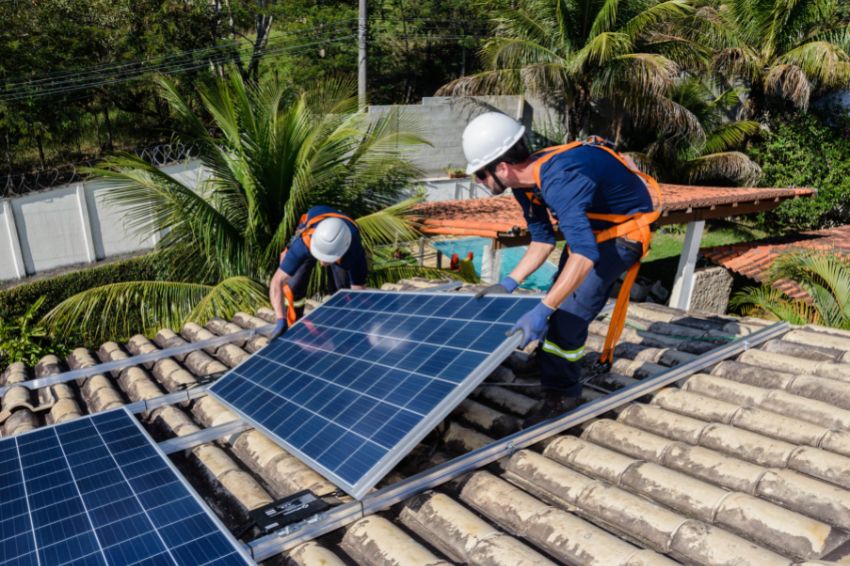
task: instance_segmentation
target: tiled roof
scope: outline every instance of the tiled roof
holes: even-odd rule
[[[713,367],[710,373],[695,375],[644,400],[626,406],[442,486],[292,549],[275,563],[316,564],[438,564],[461,563],[503,565],[564,563],[609,565],[690,564],[787,565],[804,561],[847,559],[850,524],[850,333],[803,326]],[[56,386],[33,394],[21,387],[11,387],[2,398],[4,436],[197,385],[201,378],[236,364],[265,344],[265,338],[254,338]],[[334,504],[344,498],[335,487],[257,431],[251,430],[192,448],[176,462],[205,498],[244,541],[257,534],[242,531],[248,510],[308,488]],[[687,313],[651,304],[632,304],[612,372],[593,379],[584,396],[594,398],[687,361],[731,339],[765,327],[766,321]],[[516,430],[541,398],[528,355],[517,352],[382,483],[386,485]],[[163,330],[152,341],[137,335],[128,344],[106,343],[95,354],[79,348],[64,362],[50,355],[33,370],[14,363],[0,378],[5,385],[103,361],[110,361],[267,323],[261,318],[239,313],[232,322],[213,320],[203,327],[189,323],[179,333]],[[139,416],[158,437],[182,436],[236,419],[236,415],[207,395],[190,402],[161,407]],[[598,352],[607,327],[604,322],[594,322],[587,345]]]
[[[700,249],[701,254],[710,261],[759,282],[767,282],[771,266],[780,255],[799,251],[821,251],[838,253],[850,256],[850,224],[833,228],[810,232],[805,232],[780,238],[773,238],[750,242]],[[805,297],[806,293],[791,281],[783,279],[776,282],[775,286],[791,296],[799,298]]]
[[[663,213],[660,223],[677,223],[697,219],[732,216],[774,208],[783,200],[815,196],[816,190],[804,188],[726,188],[660,184]],[[444,201],[421,204],[416,211],[422,216],[423,232],[436,235],[471,235],[495,238],[501,234],[519,235],[525,232],[525,222],[518,204],[509,194],[498,198],[471,199],[456,201]]]

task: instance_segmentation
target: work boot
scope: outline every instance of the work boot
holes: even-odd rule
[[[537,409],[524,419],[523,428],[528,428],[544,421],[558,417],[576,408],[581,402],[580,396],[570,396],[559,393],[546,393],[545,398],[540,404]]]

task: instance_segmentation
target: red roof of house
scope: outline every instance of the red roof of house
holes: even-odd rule
[[[834,228],[817,231],[800,233],[785,237],[701,249],[701,253],[706,259],[759,282],[768,281],[769,270],[774,261],[782,254],[796,251],[807,250],[826,251],[850,256],[850,224]],[[774,286],[793,297],[802,298],[807,296],[794,282],[784,279],[776,282]]]
[[[816,190],[808,188],[727,188],[661,184],[661,191],[663,215],[659,222],[663,224],[679,223],[702,219],[735,216],[774,208],[784,200],[815,196]],[[510,195],[497,198],[473,199],[425,203],[417,207],[417,212],[421,215],[423,233],[434,234],[483,236],[493,238],[524,235],[527,228],[519,206]]]

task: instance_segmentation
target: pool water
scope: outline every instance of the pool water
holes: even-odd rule
[[[474,237],[455,240],[445,240],[432,243],[433,247],[441,252],[444,257],[444,265],[453,254],[457,253],[460,259],[464,259],[469,252],[473,252],[473,265],[476,271],[480,276],[484,247],[491,244],[491,239]],[[536,271],[524,281],[521,287],[525,289],[536,290],[547,290],[551,286],[552,280],[557,270],[556,266],[547,261]],[[508,275],[523,256],[527,248],[526,246],[520,246],[501,249],[500,279]]]

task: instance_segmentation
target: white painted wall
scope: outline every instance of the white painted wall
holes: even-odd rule
[[[0,199],[0,281],[15,279],[62,267],[88,263],[120,255],[153,249],[158,235],[140,237],[132,228],[124,210],[106,199],[111,185],[101,180],[68,184],[50,190],[8,199]],[[432,201],[486,196],[486,192],[466,179],[441,179],[448,167],[463,167],[464,161],[460,140],[463,129],[468,120],[481,112],[498,109],[528,121],[535,111],[518,96],[484,97],[477,100],[439,97],[424,99],[422,104],[406,106],[401,111],[413,114],[422,129],[422,135],[434,145],[411,150],[411,157],[429,177],[417,182],[416,186],[425,186],[427,200]],[[196,159],[164,166],[164,171],[186,185],[196,187],[210,175]],[[370,107],[370,116],[378,116],[387,111],[389,107]]]

